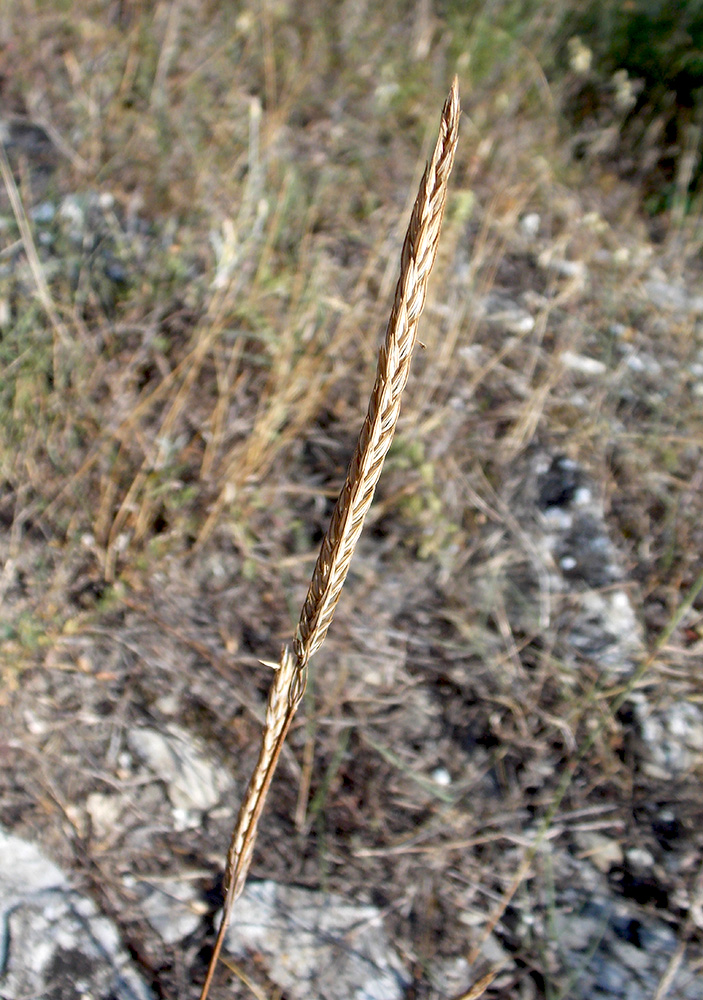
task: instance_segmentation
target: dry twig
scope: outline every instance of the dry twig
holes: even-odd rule
[[[436,256],[447,191],[458,136],[459,106],[458,85],[456,77],[443,109],[438,140],[422,179],[401,253],[400,275],[372,390],[368,411],[317,561],[291,650],[285,646],[270,691],[260,754],[239,813],[227,857],[224,888],[225,897],[222,918],[200,1000],[206,1000],[235,901],[244,886],[254,846],[259,818],[288,729],[305,690],[308,660],[324,641],[393,436],[400,411],[402,393],[407,381],[419,321],[425,302],[428,278]]]

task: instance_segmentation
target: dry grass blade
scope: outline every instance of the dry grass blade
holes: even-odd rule
[[[54,360],[54,377],[58,385],[59,377],[56,339],[65,347],[71,344],[72,338],[66,326],[58,314],[38,255],[27,216],[8,161],[4,146],[0,143],[0,173],[15,217],[27,258],[31,273],[35,283],[39,299],[52,325],[55,335]]]
[[[459,107],[458,86],[456,77],[442,113],[440,132],[435,149],[422,179],[401,253],[401,271],[367,413],[350,465],[316,564],[295,637],[294,653],[284,648],[269,695],[260,755],[238,816],[227,857],[224,888],[225,898],[220,926],[200,998],[206,1000],[232,912],[233,905],[244,886],[253,851],[259,818],[288,729],[305,690],[307,664],[311,655],[321,646],[328,629],[392,438],[400,411],[401,395],[407,381],[419,320],[425,301],[429,275],[435,259],[446,198],[447,184],[453,163],[458,135]]]
[[[479,1000],[484,994],[496,977],[498,970],[494,970],[485,975],[471,987],[468,991],[463,993],[454,1000]]]

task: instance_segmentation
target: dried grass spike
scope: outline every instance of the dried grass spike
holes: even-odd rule
[[[367,512],[370,506],[386,455],[391,443],[400,411],[401,396],[407,381],[419,321],[425,302],[428,278],[436,256],[446,198],[447,184],[453,163],[457,140],[460,109],[456,77],[443,110],[438,140],[421,182],[402,250],[400,274],[384,342],[380,351],[376,377],[366,417],[326,534],[324,538],[301,615],[294,645],[299,664],[303,666],[322,644],[332,619]]]
[[[294,641],[294,654],[285,647],[270,690],[259,758],[240,809],[227,856],[224,887],[225,898],[219,930],[200,997],[206,1000],[235,901],[243,889],[252,856],[259,818],[288,729],[305,690],[307,662],[325,637],[390,444],[400,411],[401,394],[406,383],[419,319],[425,301],[428,276],[435,258],[446,197],[446,189],[457,143],[459,111],[458,87],[456,79],[443,110],[439,139],[422,179],[401,254],[401,271],[368,409],[346,479],[321,548]]]

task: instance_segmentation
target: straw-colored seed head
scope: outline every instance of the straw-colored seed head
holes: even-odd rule
[[[327,632],[398,420],[402,392],[407,381],[419,318],[425,302],[428,276],[435,258],[446,197],[446,189],[457,143],[459,112],[458,86],[456,78],[443,110],[438,142],[422,179],[401,254],[401,271],[385,339],[380,351],[377,372],[367,412],[346,478],[319,554],[294,641],[294,653],[284,648],[271,686],[259,758],[242,804],[228,852],[225,875],[225,901],[220,925],[200,1000],[206,1000],[235,900],[244,887],[254,847],[258,822],[279,756],[296,709],[304,694],[308,660],[322,643]]]
[[[299,664],[304,665],[323,642],[332,619],[367,512],[370,506],[386,455],[391,443],[400,411],[402,393],[407,381],[420,316],[425,302],[428,279],[436,254],[446,198],[447,183],[453,162],[458,135],[459,105],[456,79],[443,110],[439,137],[432,157],[423,176],[401,253],[401,270],[384,342],[380,351],[377,372],[367,414],[339,497],[320,551],[298,626],[294,646]]]

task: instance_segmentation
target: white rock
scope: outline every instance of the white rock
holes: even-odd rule
[[[432,773],[432,778],[435,783],[443,787],[448,787],[452,782],[451,776],[447,769],[443,767],[438,767]]]
[[[650,760],[645,764],[645,771],[655,777],[669,779],[682,775],[696,768],[703,769],[703,707],[686,701],[678,701],[664,707],[654,707],[641,696],[635,696],[632,700]]]
[[[89,794],[86,800],[86,810],[90,818],[94,834],[101,839],[114,829],[116,823],[124,808],[124,799],[120,796],[94,792]]]
[[[602,362],[596,359],[570,351],[564,351],[561,356],[561,361],[566,368],[581,374],[595,376],[602,375],[607,372],[607,366]]]
[[[169,798],[174,808],[200,814],[214,807],[231,784],[230,776],[214,761],[208,757],[200,743],[183,728],[170,724],[163,732],[148,728],[132,728],[127,735],[127,740],[132,750],[149,768],[158,779],[166,783]],[[195,816],[192,822],[198,822]]]
[[[690,296],[685,288],[658,277],[654,277],[644,283],[644,288],[651,302],[659,308],[671,312],[678,312],[698,315],[703,313],[703,296]]]
[[[519,336],[529,333],[535,328],[535,318],[524,308],[507,296],[499,292],[492,291],[476,304],[476,310],[480,316],[493,323],[499,324],[508,332]]]
[[[68,887],[68,883],[62,871],[40,852],[36,846],[0,829],[0,907],[7,910],[19,899],[26,895],[49,889],[60,889]]]
[[[184,881],[182,877],[178,880],[172,879],[164,879],[154,884],[139,882],[135,884],[135,890],[140,894],[144,894],[141,906],[148,921],[166,944],[176,944],[192,933],[197,928],[206,909],[205,905],[191,882]]]
[[[622,846],[614,839],[595,832],[588,831],[577,834],[577,841],[583,852],[582,857],[586,858],[602,873],[607,874],[614,865],[622,864],[623,858]]]
[[[634,868],[640,871],[645,871],[653,867],[655,860],[651,853],[645,849],[640,847],[634,847],[627,850],[626,857],[629,864]]]
[[[540,255],[538,262],[540,266],[568,278],[576,278],[582,281],[586,279],[587,271],[586,264],[582,261],[572,261],[552,256],[552,250],[549,249]]]
[[[293,999],[304,1000],[399,1000],[405,996],[411,977],[388,940],[379,911],[374,906],[353,904],[341,896],[279,885],[271,880],[249,884],[238,901],[235,917],[226,937],[226,948],[240,958],[248,952],[258,952],[264,956],[269,977]]]
[[[520,221],[520,226],[525,234],[530,237],[535,237],[539,231],[541,223],[541,216],[537,213],[527,213]]]
[[[121,946],[117,929],[113,923],[98,912],[93,901],[72,890],[64,873],[34,845],[0,829],[0,997],[111,997],[115,1000],[151,1000],[151,993],[132,967],[129,957]]]

